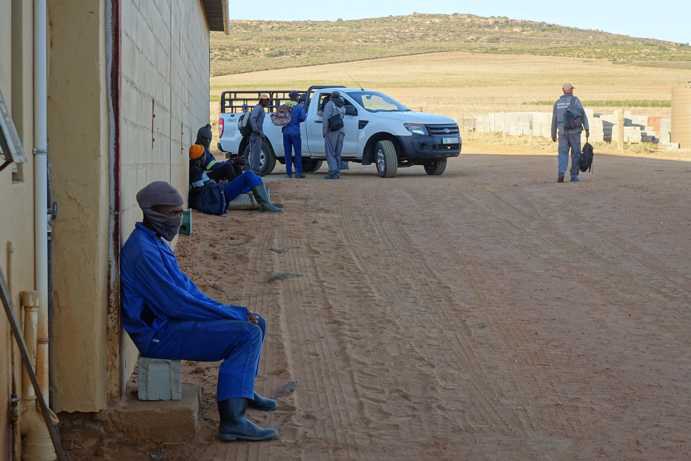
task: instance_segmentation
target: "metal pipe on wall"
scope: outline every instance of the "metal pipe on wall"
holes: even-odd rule
[[[34,0],[34,137],[35,141],[34,156],[35,270],[35,283],[37,294],[29,297],[25,302],[36,303],[38,307],[36,331],[36,369],[37,380],[46,405],[49,406],[49,366],[48,310],[49,300],[48,284],[49,272],[48,249],[49,221],[48,206],[48,151],[47,114],[47,0]],[[48,430],[35,404],[24,406],[25,412],[22,416],[22,432],[27,431],[30,435],[25,438],[22,453],[25,459],[50,461],[56,459]]]
[[[35,210],[35,285],[39,295],[39,323],[38,327],[39,343],[37,353],[37,374],[45,400],[48,405],[49,386],[48,377],[48,334],[48,228],[49,224],[48,207],[47,97],[47,21],[46,0],[35,0],[34,9],[34,119],[34,135],[35,139],[34,160],[35,176],[34,180]]]

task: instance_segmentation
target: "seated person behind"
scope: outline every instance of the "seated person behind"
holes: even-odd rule
[[[244,416],[247,407],[269,412],[277,408],[277,402],[255,393],[254,388],[266,326],[265,320],[245,307],[223,304],[205,296],[180,269],[175,255],[168,243],[177,235],[181,221],[183,198],[169,183],[160,181],[151,183],[137,194],[137,200],[144,215],[143,222],[138,223],[122,249],[121,260],[121,278],[123,325],[142,355],[146,357],[172,360],[215,361],[224,360],[219,369],[217,398],[220,421],[219,439],[226,441],[239,440],[268,440],[278,437],[276,429],[259,427]]]
[[[259,204],[262,211],[281,212],[281,208],[270,201],[267,190],[261,178],[251,171],[245,171],[230,181],[218,182],[212,179],[207,171],[205,150],[202,145],[195,144],[189,148],[189,176],[190,186],[188,199],[190,207],[207,214],[224,215],[228,209],[230,202],[240,195],[251,191]]]
[[[244,166],[239,158],[236,162],[230,160],[222,161],[217,161],[214,156],[210,151],[210,146],[212,138],[212,133],[211,124],[206,125],[198,130],[197,138],[195,143],[204,147],[204,152],[202,160],[200,163],[211,179],[218,182],[223,181],[229,181],[235,178],[241,174]]]

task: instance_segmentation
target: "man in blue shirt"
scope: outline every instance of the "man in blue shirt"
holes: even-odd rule
[[[278,437],[277,430],[258,426],[244,416],[247,407],[265,411],[275,411],[277,402],[257,394],[254,388],[266,326],[265,319],[244,307],[220,303],[203,294],[180,269],[175,254],[168,243],[174,239],[180,228],[183,200],[179,193],[168,183],[160,181],[151,183],[137,194],[137,200],[144,215],[144,222],[138,223],[122,249],[121,258],[121,278],[123,325],[143,356],[171,360],[212,361],[224,360],[219,369],[217,397],[220,420],[219,438],[224,441],[241,440],[270,440]]]
[[[290,99],[293,104],[291,111],[291,118],[289,123],[282,128],[287,177],[292,177],[292,171],[293,161],[295,164],[295,178],[304,178],[302,164],[302,151],[300,125],[306,120],[306,113],[304,103],[299,102],[299,93],[294,91],[289,94]]]

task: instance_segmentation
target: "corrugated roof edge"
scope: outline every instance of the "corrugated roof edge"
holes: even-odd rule
[[[228,34],[229,18],[229,0],[201,0],[205,11],[208,25],[210,31],[221,31]]]

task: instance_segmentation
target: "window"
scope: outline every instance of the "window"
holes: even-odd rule
[[[325,93],[320,95],[319,99],[318,112],[321,114],[331,97],[331,93]],[[346,109],[346,114],[350,115],[357,114],[357,110],[353,104],[346,98],[342,98],[344,102],[344,106]]]
[[[356,92],[351,92],[347,94],[369,112],[406,112],[411,110],[394,99],[382,93],[371,91],[360,91]]]

